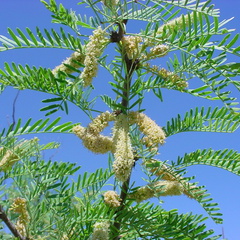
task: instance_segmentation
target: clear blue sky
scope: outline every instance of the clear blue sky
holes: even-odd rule
[[[221,233],[224,227],[225,238],[232,240],[240,240],[240,177],[223,170],[205,166],[189,167],[189,176],[196,175],[196,180],[202,185],[206,185],[209,192],[216,202],[218,202],[223,214],[224,221],[223,225],[217,225],[211,220],[207,221],[208,227],[214,229],[217,233]],[[51,23],[51,13],[37,0],[2,0],[0,14],[0,35],[7,35],[7,27],[14,29],[19,28],[23,30],[26,26],[33,30],[37,26],[41,28],[53,28],[58,29],[59,25]],[[179,156],[193,151],[197,149],[212,148],[216,150],[228,148],[240,151],[239,135],[239,131],[233,134],[207,133],[183,133],[169,138],[166,143],[160,150],[160,160],[174,160]],[[165,125],[166,121],[175,116],[179,113],[183,114],[191,108],[198,106],[222,106],[221,102],[213,102],[200,99],[185,94],[172,91],[163,91],[164,103],[157,103],[153,95],[149,94],[144,104],[147,109],[147,114],[160,125]],[[90,152],[82,147],[80,141],[73,135],[46,134],[48,135],[38,135],[42,142],[51,141],[57,141],[62,143],[62,147],[54,153],[53,159],[63,161],[78,162],[82,167],[82,171],[94,171],[95,168],[107,166],[107,155],[94,155]],[[61,61],[70,55],[70,51],[55,49],[23,49],[21,50],[13,50],[0,53],[0,68],[3,68],[3,62],[13,62],[24,65],[25,64],[53,68],[61,63]],[[38,110],[45,106],[41,101],[43,98],[50,97],[46,94],[25,90],[20,93],[16,106],[16,118],[22,118],[24,121],[31,117],[35,120],[45,117],[43,113]],[[213,1],[221,11],[221,19],[236,17],[226,26],[229,28],[235,28],[238,33],[240,29],[240,0],[217,0]],[[181,213],[190,212],[206,215],[205,211],[194,201],[183,196],[181,197],[173,197],[163,198],[164,202],[163,207],[169,210],[177,208]],[[5,92],[0,96],[0,130],[11,123],[12,108],[12,104],[17,92],[17,91],[11,88],[7,88]],[[63,116],[63,121],[81,122],[85,126],[88,122],[87,117],[77,108],[71,105],[70,113],[66,116],[62,111],[51,116],[53,117]],[[67,7],[72,8],[78,13],[86,13],[81,5],[77,5],[77,1],[62,0],[63,5]],[[94,85],[99,92],[104,89],[103,84],[108,82],[100,72],[99,78],[94,80]],[[133,173],[136,180],[140,174],[137,167]],[[236,57],[228,60],[231,61],[237,61]],[[104,105],[100,104],[101,109],[104,110]]]

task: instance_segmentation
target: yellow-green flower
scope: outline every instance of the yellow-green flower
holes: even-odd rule
[[[134,158],[132,149],[131,142],[129,135],[129,125],[127,115],[123,114],[119,114],[116,118],[113,130],[113,149],[114,157],[113,170],[115,174],[116,179],[123,182],[127,180],[130,175],[132,167],[134,163]]]
[[[108,39],[107,34],[100,26],[95,30],[93,31],[93,35],[89,37],[90,40],[86,46],[86,56],[84,62],[85,67],[84,67],[83,71],[80,76],[81,77],[83,81],[84,87],[91,85],[93,78],[97,75],[98,67],[98,59],[101,55],[104,49],[109,41],[109,37]]]

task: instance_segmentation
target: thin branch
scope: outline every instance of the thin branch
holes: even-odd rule
[[[10,220],[4,211],[2,206],[0,204],[0,219],[2,219],[2,220],[7,226],[12,233],[13,235],[21,240],[27,240],[27,238],[23,237],[16,228],[15,226]]]
[[[124,209],[125,205],[126,204],[124,204],[127,197],[128,188],[129,188],[130,179],[131,175],[130,175],[126,181],[122,183],[120,198],[122,199],[121,204],[121,205],[115,213],[116,214],[115,221],[113,227],[114,225],[115,230],[120,230],[121,223],[117,220],[118,216],[118,212],[119,213]],[[117,240],[121,238],[120,236],[116,236],[113,240]]]
[[[20,93],[20,90],[18,90],[13,102],[12,111],[12,119],[11,132],[13,130],[16,122],[15,115],[16,108],[16,104],[18,97]]]

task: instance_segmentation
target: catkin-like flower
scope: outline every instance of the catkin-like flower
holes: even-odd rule
[[[172,181],[176,181],[178,179],[176,178],[181,178],[178,174],[174,173],[174,171],[167,167],[165,164],[154,159],[150,159],[143,163],[147,166],[147,169],[152,173],[157,176],[162,176],[160,177],[164,180]],[[149,164],[155,164],[153,163],[157,163],[157,166],[155,167],[148,167]]]
[[[194,198],[197,196],[201,195],[202,193],[199,194],[199,188],[195,185],[192,183],[186,182],[180,175],[176,173],[171,169],[164,164],[163,163],[159,164],[156,164],[159,166],[154,167],[150,167],[148,166],[149,164],[160,163],[160,162],[154,159],[149,159],[151,160],[148,160],[144,163],[149,171],[152,173],[157,176],[161,176],[161,179],[168,181],[172,181],[174,182],[179,181],[177,182],[181,181],[182,185],[184,186],[183,193],[184,194],[190,198]]]
[[[27,203],[26,199],[18,197],[19,198],[15,198],[13,203],[10,208],[10,210],[21,215],[19,215],[19,219],[22,223],[27,224],[25,223],[29,222],[29,215],[27,209]]]
[[[4,171],[5,172],[11,169],[15,162],[18,162],[21,158],[21,156],[28,153],[29,152],[31,152],[32,145],[28,145],[32,143],[32,144],[36,143],[39,139],[35,137],[36,138],[34,138],[30,140],[26,140],[22,142],[15,146],[13,150],[7,149],[9,150],[3,149],[5,148],[0,148],[0,158],[2,158],[0,161],[0,170]]]
[[[189,21],[193,22],[194,14],[192,13],[190,14],[182,15],[174,19],[173,19],[159,27],[157,31],[157,35],[162,35],[164,31],[164,29],[168,30],[171,32],[169,33],[170,35],[173,30],[179,30],[183,29],[184,25],[187,26],[191,22]],[[184,18],[184,22],[183,20]]]
[[[27,203],[26,199],[18,197],[19,198],[14,199],[14,201],[9,210],[13,211],[14,213],[18,213],[19,215],[16,225],[17,230],[19,231],[21,235],[25,236],[26,234],[26,226],[29,221],[29,215],[27,209]]]
[[[112,208],[116,208],[120,206],[121,202],[121,199],[119,195],[114,191],[108,191],[103,194],[104,198],[104,200],[105,204]]]
[[[112,150],[112,138],[98,134],[96,135],[88,132],[87,130],[88,129],[81,126],[75,126],[74,128],[73,126],[73,131],[83,142],[83,144],[86,148],[95,153],[99,153],[103,154],[107,152]]]
[[[13,203],[12,204],[10,208],[10,210],[16,213],[23,214],[27,211],[26,208],[26,201],[27,203],[26,199],[20,197],[16,197],[18,198],[15,198]]]
[[[145,56],[144,53],[141,58],[145,60],[156,59],[154,58],[162,57],[166,56],[168,54],[169,48],[168,46],[163,44],[158,44],[160,45],[157,45],[151,48],[150,49],[149,54],[148,52]]]
[[[185,27],[183,26],[188,27],[188,26],[190,22],[193,23],[194,18],[194,14],[192,13],[190,14],[182,15],[176,18],[171,20],[168,22],[164,24],[159,27],[154,35],[154,38],[151,38],[147,39],[145,45],[149,46],[153,46],[154,45],[158,42],[163,42],[162,37],[164,34],[164,38],[168,38],[172,33],[174,29],[176,31],[180,31]],[[184,18],[184,22],[183,20]]]
[[[102,154],[112,150],[112,138],[102,135],[100,135],[100,132],[104,130],[108,125],[109,121],[113,121],[115,117],[114,115],[107,111],[107,112],[102,113],[98,116],[85,128],[81,126],[77,126],[73,127],[73,132],[83,141],[83,145],[88,149],[95,153],[102,153]]]
[[[123,182],[127,180],[130,175],[132,167],[134,163],[134,158],[132,149],[131,142],[129,135],[129,125],[127,116],[124,114],[119,114],[116,118],[115,123],[113,129],[113,151],[114,157],[113,170],[115,174],[116,179]]]
[[[10,169],[11,169],[15,162],[19,161],[20,160],[19,157],[10,150],[7,150],[3,156],[0,162],[0,169],[5,172]],[[3,148],[1,148],[0,150],[1,156],[3,153]]]
[[[141,53],[141,49],[142,47],[141,42],[143,41],[142,37],[138,36],[124,36],[121,40],[127,55],[129,59],[135,59],[139,57]]]
[[[109,240],[109,229],[110,225],[109,223],[105,221],[106,222],[96,222],[94,225],[94,227],[92,235],[91,240]]]
[[[188,83],[183,79],[181,78],[176,74],[165,69],[166,68],[160,68],[159,70],[159,67],[155,65],[151,66],[147,63],[146,62],[143,66],[150,72],[157,75],[164,80],[163,88],[164,87],[168,87],[180,90],[184,89],[188,87]]]
[[[132,199],[133,199],[137,202],[140,202],[156,196],[168,196],[181,195],[184,193],[184,189],[181,183],[180,183],[176,181],[160,181],[138,188],[137,191],[131,194],[129,194],[129,198]]]
[[[106,6],[111,9],[116,7],[117,3],[118,5],[119,0],[102,0],[102,3]]]
[[[93,35],[89,36],[90,41],[89,42],[86,46],[86,56],[84,62],[85,67],[84,67],[83,71],[80,76],[83,80],[84,87],[91,85],[93,78],[97,75],[98,65],[98,59],[101,55],[109,40],[105,31],[99,26],[96,30],[93,31]]]
[[[27,232],[26,231],[26,227],[22,222],[21,220],[17,220],[16,225],[15,226],[17,230],[22,236],[26,236]]]
[[[159,144],[163,144],[166,137],[164,132],[160,126],[159,126],[151,119],[143,113],[137,112],[130,112],[129,116],[131,120],[130,121],[131,124],[136,124],[139,126],[139,130],[144,134],[145,134],[145,137],[143,139],[143,143],[147,146],[145,147],[149,147],[154,150],[155,150],[158,148]]]
[[[107,111],[100,114],[100,115],[93,119],[93,121],[88,125],[87,130],[89,132],[94,134],[98,134],[106,128],[109,124],[109,122],[114,120],[115,116],[109,112]]]
[[[54,68],[52,71],[52,72],[55,76],[59,71],[64,72],[69,74],[74,72],[74,70],[73,69],[68,67],[67,65],[71,66],[72,67],[77,69],[78,68],[82,66],[83,66],[84,61],[85,57],[85,55],[83,48],[81,51],[75,51],[75,52],[71,54],[71,56],[64,61],[63,60],[62,64]]]
[[[188,87],[188,83],[183,79],[182,79],[177,75],[174,73],[170,72],[163,68],[162,67],[159,71],[158,69],[158,76],[159,76],[168,82],[173,86],[179,89],[184,89]]]

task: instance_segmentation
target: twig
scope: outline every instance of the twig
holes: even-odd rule
[[[20,239],[21,240],[27,240],[27,238],[23,237],[16,228],[15,226],[10,220],[4,211],[2,206],[0,204],[0,219],[4,220],[3,221],[7,226],[14,236]]]
[[[16,104],[18,97],[20,93],[20,91],[19,89],[14,99],[12,109],[12,120],[11,131],[13,131],[14,127],[16,122],[15,117]]]
[[[119,232],[121,225],[122,224],[118,221],[117,217],[118,219],[118,213],[119,213],[124,209],[125,205],[125,201],[127,197],[127,194],[129,186],[130,179],[131,175],[130,175],[126,181],[122,184],[120,197],[122,201],[121,200],[121,205],[117,210],[115,213],[116,215],[115,220],[113,225],[114,227],[114,231],[118,231]],[[122,237],[117,234],[117,236],[112,239],[114,240],[118,240]]]

